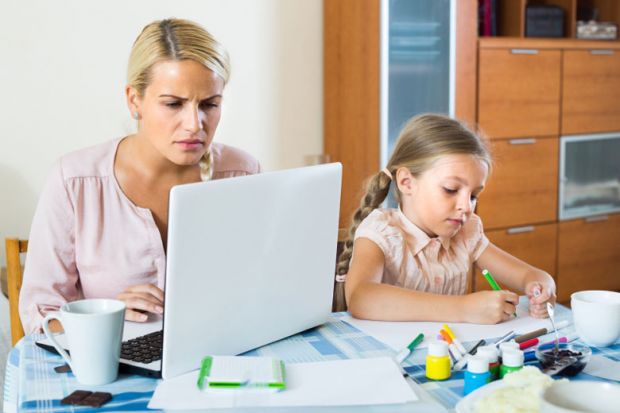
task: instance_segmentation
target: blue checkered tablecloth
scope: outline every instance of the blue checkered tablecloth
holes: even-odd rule
[[[41,335],[25,336],[9,353],[5,375],[4,404],[5,412],[17,411],[30,412],[52,412],[67,411],[67,406],[60,405],[60,400],[78,388],[89,390],[88,386],[78,384],[71,373],[57,374],[53,368],[64,363],[61,357],[41,349],[34,344],[35,340],[42,339]],[[335,313],[326,324],[246,353],[250,355],[272,356],[281,358],[287,363],[293,363],[384,356],[393,356],[395,352],[382,343],[339,319],[347,313]],[[121,375],[117,381],[111,384],[97,387],[96,391],[107,391],[114,395],[113,399],[97,411],[147,411],[147,405],[159,380],[133,375]],[[413,380],[436,401],[451,411],[463,396],[463,372],[455,372],[449,380],[439,382],[426,380],[424,368],[425,348],[415,351],[403,365]],[[601,354],[610,359],[620,361],[620,344],[605,348],[592,348],[593,354]],[[557,320],[571,319],[570,310],[558,306]],[[581,372],[574,380],[603,380]],[[561,331],[567,335],[572,332],[572,325]],[[86,407],[75,407],[74,411],[94,410]],[[552,336],[545,336],[542,341],[552,341]],[[463,343],[468,348],[475,343]]]

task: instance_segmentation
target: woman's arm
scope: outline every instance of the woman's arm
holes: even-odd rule
[[[75,216],[72,202],[65,186],[61,163],[59,161],[53,169],[42,192],[33,218],[25,264],[23,281],[20,291],[19,308],[21,321],[27,334],[40,331],[42,318],[50,311],[55,311],[66,302],[77,299],[79,295],[77,287],[78,281],[78,272],[75,264],[74,229]],[[51,322],[52,331],[60,326]]]
[[[532,266],[504,251],[490,242],[489,244],[476,263],[476,266],[480,269],[487,269],[500,284],[509,288],[528,295],[530,302],[530,314],[536,317],[547,317],[546,302],[549,301],[555,304],[556,294],[556,289],[554,280],[548,273]]]
[[[345,292],[349,310],[354,317],[363,319],[393,321],[434,321],[457,322],[494,323],[511,318],[518,297],[514,294],[506,291],[499,292],[487,291],[461,296],[455,296],[427,293],[381,283],[385,261],[383,252],[375,243],[365,238],[359,238],[355,241],[351,265],[346,279]]]

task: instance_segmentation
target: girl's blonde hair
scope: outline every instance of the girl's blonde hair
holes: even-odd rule
[[[136,90],[138,96],[142,97],[151,80],[153,65],[163,61],[171,61],[192,60],[204,66],[221,77],[226,85],[230,75],[230,66],[228,54],[220,43],[206,30],[196,23],[187,20],[171,18],[152,22],[145,27],[135,41],[130,54],[127,73],[127,83]],[[200,163],[202,180],[210,179],[212,171],[212,155],[209,149],[205,154]]]
[[[385,169],[395,178],[397,170],[402,167],[407,168],[413,176],[419,176],[431,167],[438,158],[446,155],[461,154],[473,155],[491,167],[491,156],[486,142],[463,123],[443,115],[435,114],[421,114],[410,119],[402,129],[391,157]],[[348,234],[348,238],[345,242],[343,251],[338,260],[336,272],[340,280],[348,271],[352,252],[354,235],[358,226],[374,209],[378,208],[388,195],[392,178],[382,170],[369,178],[365,194],[362,198],[359,208],[354,212]],[[396,197],[400,204],[400,192],[395,184],[394,188]]]

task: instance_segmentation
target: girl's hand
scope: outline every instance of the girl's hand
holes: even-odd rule
[[[550,301],[554,306],[556,301],[555,286],[552,284],[536,281],[526,283],[525,292],[529,299],[529,312],[532,317],[539,318],[544,318],[548,317],[546,303]]]
[[[510,291],[503,290],[499,291],[481,291],[469,294],[464,297],[465,301],[466,321],[471,323],[486,324],[494,324],[511,319],[516,310],[519,299],[518,295]]]
[[[164,296],[163,291],[154,285],[150,284],[141,284],[128,287],[116,297],[117,299],[125,302],[126,306],[125,319],[129,321],[145,322],[149,318],[146,313],[163,314],[163,304]]]

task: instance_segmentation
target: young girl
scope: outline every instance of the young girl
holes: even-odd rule
[[[488,269],[502,286],[528,294],[531,316],[546,317],[546,301],[555,302],[555,283],[550,275],[514,257],[490,243],[484,233],[481,219],[473,213],[477,200],[485,185],[491,168],[491,158],[485,143],[475,134],[458,121],[440,115],[424,114],[413,118],[405,125],[386,168],[371,177],[359,208],[355,211],[347,242],[337,266],[338,281],[345,282],[345,295],[349,310],[354,317],[365,319],[400,321],[449,321],[493,324],[512,318],[518,301],[518,295],[509,291],[483,291],[465,294],[472,262],[480,269]],[[399,204],[399,209],[378,209],[392,186]]]

